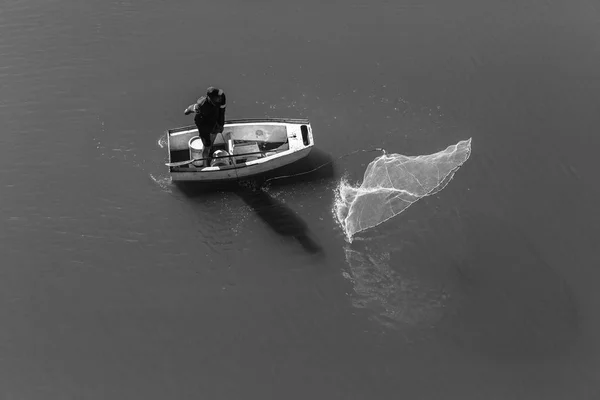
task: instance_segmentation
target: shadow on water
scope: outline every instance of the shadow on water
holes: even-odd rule
[[[307,224],[298,214],[281,202],[260,188],[245,187],[241,184],[239,189],[236,193],[261,219],[265,223],[274,231],[283,236],[293,238],[308,252],[312,254],[322,253],[323,249],[313,239]]]
[[[323,249],[313,238],[307,223],[293,210],[282,202],[269,194],[263,187],[267,186],[276,186],[282,189],[289,186],[332,178],[334,169],[329,156],[315,149],[308,157],[297,162],[251,179],[221,183],[176,182],[177,188],[189,198],[199,199],[217,196],[221,193],[233,193],[240,197],[256,214],[264,223],[281,236],[295,239],[306,251],[312,254],[323,254]]]

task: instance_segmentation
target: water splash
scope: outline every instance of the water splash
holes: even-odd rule
[[[172,188],[173,184],[170,176],[156,176],[149,172],[149,176],[152,181],[163,191],[167,193],[172,193]]]

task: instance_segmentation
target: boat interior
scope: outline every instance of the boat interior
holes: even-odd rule
[[[228,166],[234,164],[238,165],[257,159],[270,156],[289,149],[287,130],[285,125],[240,125],[228,127],[216,136],[209,155],[210,159],[206,165],[215,166]],[[177,162],[201,158],[201,154],[195,154],[189,144],[191,139],[198,138],[198,131],[194,129],[189,129],[181,132],[173,132],[169,134],[170,162]],[[192,164],[188,164],[188,168],[197,168]]]

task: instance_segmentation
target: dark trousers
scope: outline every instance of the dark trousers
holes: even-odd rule
[[[212,144],[213,144],[218,132],[212,129],[207,129],[207,127],[199,125],[196,125],[198,129],[199,133],[199,137],[201,138],[204,148],[202,153],[202,157],[204,160],[204,165],[208,167],[210,160],[209,161]]]

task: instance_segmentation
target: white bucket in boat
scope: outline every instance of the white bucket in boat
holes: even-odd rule
[[[198,159],[202,159],[202,153],[204,149],[204,146],[200,137],[196,136],[197,137],[193,137],[189,140],[190,160]],[[204,166],[204,160],[198,160],[200,161],[195,161],[192,163],[196,166]]]

